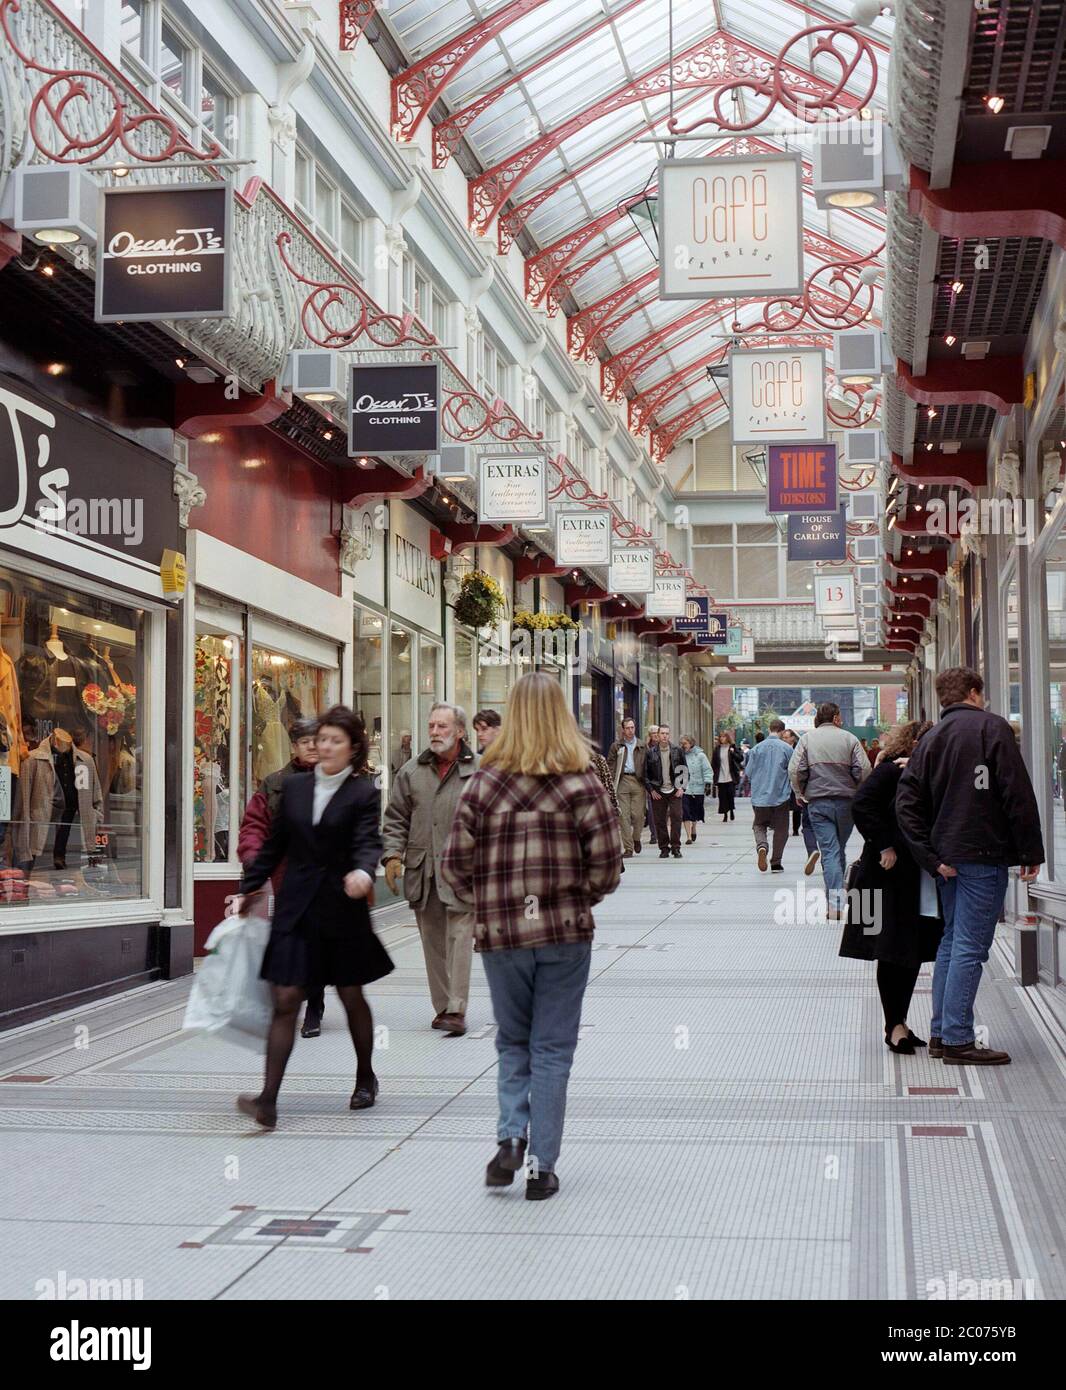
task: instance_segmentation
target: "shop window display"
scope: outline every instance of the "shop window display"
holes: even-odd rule
[[[197,637],[194,683],[194,858],[197,863],[224,862],[228,861],[231,824],[231,752],[234,700],[234,693],[239,687],[240,644],[236,638],[205,635]],[[244,800],[238,793],[239,805]]]
[[[355,615],[355,639],[353,648],[354,708],[363,720],[369,736],[368,764],[375,776],[382,770],[382,740],[383,638],[384,618],[370,610],[357,607]]]
[[[138,693],[143,687],[143,613],[0,570],[0,906],[140,897],[143,887],[142,753],[138,725]]]
[[[315,717],[326,708],[327,671],[309,663],[256,645],[252,650],[251,705],[252,711],[252,778],[256,787],[269,775],[285,766],[292,756],[288,730],[296,720]]]

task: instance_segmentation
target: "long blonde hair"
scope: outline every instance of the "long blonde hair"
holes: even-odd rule
[[[559,681],[545,672],[524,674],[515,684],[510,694],[499,733],[481,758],[481,766],[493,766],[502,772],[541,776],[588,770],[590,763],[590,750],[573,717]]]

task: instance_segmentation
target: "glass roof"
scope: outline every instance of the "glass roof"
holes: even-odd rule
[[[798,37],[806,28],[850,20],[851,0],[528,0],[524,12],[482,44],[478,38],[494,17],[518,10],[515,0],[390,0],[381,8],[414,65],[448,45],[471,53],[446,82],[438,109],[454,114],[498,88],[495,98],[462,133],[484,171],[499,169],[570,121],[573,126],[524,164],[503,212],[520,208],[524,233],[538,249],[568,237],[641,192],[668,151],[662,140],[672,111],[685,127],[713,113],[713,96],[708,85],[684,85],[678,64],[694,49],[693,84],[712,74],[730,40],[771,59],[787,45],[791,66],[835,82],[839,70],[827,54],[814,52],[818,36]],[[692,302],[659,302],[652,270],[657,262],[624,213],[586,244],[564,267],[571,313],[589,306],[644,276],[649,283],[620,306],[604,331],[600,357],[616,355],[676,323],[648,353],[627,392],[645,393],[679,372],[683,374],[656,418],[661,425],[702,401],[709,409],[699,428],[714,429],[726,412],[700,361],[725,342],[733,320],[748,327],[762,316],[762,306],[719,303],[691,322]],[[819,211],[809,190],[804,197],[804,227],[832,246],[808,246],[804,261],[808,276],[825,263],[827,249],[836,260],[867,257],[885,243],[884,215],[877,209]],[[881,115],[886,107],[891,15],[861,30],[876,48],[879,75],[871,107]],[[679,142],[673,148],[686,158],[730,152],[737,145],[709,124],[698,139]],[[764,133],[786,114],[777,109],[757,133],[767,149],[809,150],[811,136]],[[765,99],[741,90],[732,107],[747,121],[765,109]],[[871,71],[861,61],[845,86],[853,98],[865,97]],[[630,88],[660,68],[661,81],[645,85],[639,100]],[[881,292],[876,287],[871,318],[881,322]],[[830,276],[822,275],[818,286],[832,294]],[[674,54],[674,90],[667,79]],[[798,333],[820,331],[805,322]]]

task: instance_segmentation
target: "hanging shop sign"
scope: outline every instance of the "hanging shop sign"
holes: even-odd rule
[[[709,299],[724,296],[798,294],[803,284],[802,201],[802,168],[799,154],[764,154],[662,161],[658,173],[660,299]]]
[[[825,351],[820,348],[779,348],[766,350],[731,350],[729,355],[731,439],[734,444],[822,441],[826,438],[825,401]]]
[[[648,545],[616,546],[611,551],[608,586],[613,593],[651,594],[655,583],[653,547]]]
[[[606,510],[584,510],[580,511],[561,511],[557,513],[555,527],[556,534],[555,557],[560,564],[575,565],[609,565],[611,557],[612,526],[610,513]]]
[[[98,226],[102,228],[96,288],[95,319],[100,322],[230,317],[232,294],[232,190],[226,182],[102,188]]]
[[[709,631],[709,598],[705,596],[689,596],[686,600],[685,611],[684,615],[675,619],[674,625],[676,632],[695,634]]]
[[[818,616],[829,617],[844,615],[853,615],[855,611],[855,594],[854,577],[850,574],[833,576],[815,575],[815,611]]]
[[[742,640],[740,654],[733,657],[734,664],[752,664],[755,660],[755,645],[753,637],[745,635]]]
[[[835,513],[790,513],[788,517],[787,556],[788,561],[825,561],[838,562],[846,559],[847,551],[846,528],[846,510],[841,508]]]
[[[71,568],[91,572],[106,566],[111,578],[162,595],[161,567],[166,552],[181,553],[173,464],[9,377],[0,375],[0,543]]]
[[[546,521],[547,503],[547,456],[539,453],[527,455],[488,455],[480,457],[478,474],[478,518],[480,523],[503,525],[538,524]]]
[[[353,364],[350,377],[348,453],[350,457],[395,455],[439,452],[440,432],[440,365],[432,363]]]
[[[806,444],[770,444],[767,453],[767,514],[818,513],[837,515],[839,508],[836,446],[828,443]]]
[[[708,621],[706,629],[693,634],[694,641],[699,645],[712,647],[721,653],[729,644],[729,616],[727,612],[712,612],[708,612]]]
[[[394,614],[436,634],[441,632],[441,563],[432,557],[430,535],[432,528],[426,519],[405,503],[390,507],[389,552],[389,606]]]
[[[741,626],[729,626],[728,631],[728,636],[726,644],[718,647],[717,654],[726,657],[735,657],[741,654],[743,647],[744,632]]]
[[[646,596],[645,611],[647,617],[664,618],[680,618],[686,614],[686,581],[684,577],[660,576],[655,579],[653,590]]]

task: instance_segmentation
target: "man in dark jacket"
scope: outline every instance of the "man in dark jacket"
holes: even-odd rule
[[[656,744],[649,749],[645,761],[645,783],[652,802],[656,833],[660,850],[660,857],[682,857],[680,846],[682,819],[682,796],[688,781],[687,761],[680,747],[671,743],[669,725],[659,725]]]
[[[901,779],[896,798],[896,820],[917,862],[937,878],[945,925],[934,968],[930,1054],[950,1064],[1006,1064],[1010,1055],[976,1046],[973,1004],[1005,899],[1009,865],[1021,865],[1023,881],[1034,880],[1045,857],[1036,799],[1010,723],[984,709],[982,676],[971,668],[951,668],[938,675],[935,686],[942,707],[940,721],[920,740]]]
[[[310,769],[317,763],[316,741],[318,722],[314,719],[303,719],[294,722],[289,731],[293,756],[288,764],[267,776],[248,803],[239,829],[237,853],[243,867],[246,871],[256,859],[269,835],[272,822],[280,806],[284,784],[293,773]],[[324,990],[320,986],[315,992],[309,990],[301,1036],[307,1038],[319,1037],[324,1009]],[[273,889],[277,891],[284,873],[284,864],[274,876]]]

